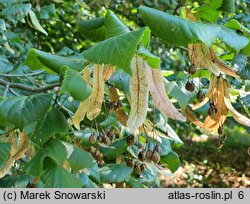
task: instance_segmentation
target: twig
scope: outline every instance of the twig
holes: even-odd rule
[[[181,6],[182,7],[183,4],[181,0],[178,0],[177,3],[178,3],[173,12],[173,15],[177,15],[178,10]]]
[[[10,85],[6,85],[3,95],[3,97],[7,97],[6,96],[8,92],[10,87],[8,86]]]
[[[12,89],[10,88],[9,90],[12,94],[16,96],[20,96],[20,94],[19,94]]]
[[[33,72],[25,74],[0,74],[1,77],[22,77],[33,76],[38,75],[46,72],[44,70],[40,70],[42,71]]]
[[[0,136],[7,134],[11,132],[17,128],[13,128],[4,132],[0,133]]]
[[[71,118],[74,114],[73,112],[64,106],[62,105],[63,104],[58,101],[57,104],[60,108],[68,113]]]
[[[31,92],[45,92],[54,88],[58,86],[60,86],[60,84],[58,83],[51,84],[43,87],[33,87],[18,83],[14,83],[6,81],[0,78],[0,85],[9,86],[9,88],[15,88],[20,89]]]

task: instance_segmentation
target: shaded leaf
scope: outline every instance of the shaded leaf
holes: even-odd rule
[[[39,13],[39,19],[49,19],[55,16],[56,12],[55,5],[53,4],[49,4],[51,5],[44,6],[42,7]]]
[[[65,159],[66,161],[67,155],[66,149],[65,147],[60,140],[55,139],[48,141],[44,146],[44,147],[40,149],[32,159],[28,162],[27,167],[27,171],[32,175],[39,178],[41,176],[44,165],[44,160],[47,156],[48,157],[52,159],[58,164],[62,164]]]
[[[104,22],[105,18],[104,17],[100,17],[98,18],[97,18],[89,20],[83,20],[78,22],[78,29],[83,36],[87,39],[89,39],[93,41],[102,41],[106,39],[105,33],[105,29]]]
[[[120,156],[126,151],[127,147],[126,138],[121,138],[123,139],[118,139],[111,143],[111,144],[108,148],[101,146],[100,147],[100,151],[105,155],[103,156],[109,160],[114,160]]]
[[[67,152],[71,152],[68,156],[68,161],[71,167],[73,172],[76,172],[81,169],[85,168],[89,168],[93,167],[96,163],[95,160],[91,154],[91,153],[88,152],[84,150],[69,144],[66,145],[67,149],[69,148],[73,149]]]
[[[98,188],[97,184],[92,181],[87,174],[83,172],[80,176],[80,180],[83,186],[83,188]]]
[[[45,169],[45,170],[41,178],[43,182],[47,188],[78,188],[82,187],[82,185],[80,179],[79,179],[60,166],[55,164],[54,164]]]
[[[175,172],[180,166],[180,162],[178,154],[177,155],[174,151],[170,151],[167,155],[161,156],[161,161],[159,162],[166,164],[167,164],[167,167],[172,171],[170,172]]]
[[[223,0],[223,2],[220,8],[220,10],[232,13],[235,13],[235,0]]]
[[[118,164],[108,164],[100,169],[101,180],[104,184],[105,183],[122,182],[128,179],[130,175],[132,172],[132,168],[128,167],[124,165]]]
[[[33,25],[35,29],[43,33],[47,36],[48,36],[48,34],[40,24],[37,18],[35,13],[31,10],[30,9],[29,14],[30,18]]]
[[[38,95],[24,96],[19,96],[0,100],[0,118],[14,125],[16,126],[14,127],[22,128],[30,123],[39,119],[47,112],[50,107],[52,98],[52,94],[36,94]]]
[[[78,72],[69,68],[67,69],[66,69],[64,77],[60,91],[61,93],[68,92],[73,98],[77,100],[82,101],[86,100],[90,95],[92,93],[92,89],[82,78]]]
[[[10,143],[6,143],[0,142],[0,169],[3,167],[8,158],[10,153],[11,145]]]
[[[33,132],[29,137],[30,137],[31,141],[41,146],[42,145],[55,133],[67,133],[69,129],[68,126],[67,120],[63,114],[58,110],[55,108],[54,108],[49,112],[42,118],[38,121],[35,128]]]
[[[120,20],[110,9],[106,13],[105,17],[101,17],[89,20],[83,20],[78,23],[78,26],[79,30],[84,37],[91,40],[96,41],[102,41],[106,39],[111,37],[129,32],[129,30]]]
[[[24,19],[27,14],[28,16],[28,14],[31,9],[31,4],[29,3],[22,4],[21,2],[21,4],[17,4],[9,6],[8,6],[2,10],[2,14],[10,21],[14,23],[15,26],[19,21],[25,22]]]

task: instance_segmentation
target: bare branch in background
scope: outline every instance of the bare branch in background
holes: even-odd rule
[[[31,92],[45,92],[54,88],[58,86],[60,86],[60,84],[58,83],[51,84],[43,87],[33,87],[29,86],[19,83],[15,83],[9,82],[5,80],[0,78],[0,85],[7,86],[8,84],[9,88],[15,88],[20,89]]]

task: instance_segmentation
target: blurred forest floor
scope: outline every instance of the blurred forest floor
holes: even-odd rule
[[[250,148],[250,134],[236,126],[234,129],[229,129],[225,131],[228,137],[225,141],[223,146],[219,149],[216,148],[216,143],[218,142],[218,138],[214,136],[204,137],[197,136],[183,139],[184,145],[176,149],[176,151],[179,155],[182,165],[174,174],[172,177],[162,178],[162,183],[163,187],[216,187],[236,187],[234,188],[243,187],[250,187],[250,153],[248,148]]]

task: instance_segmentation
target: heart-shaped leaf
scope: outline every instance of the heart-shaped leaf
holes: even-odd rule
[[[143,6],[142,5],[139,9],[143,20],[158,37],[169,43],[177,45],[188,45],[189,43],[202,42],[207,46],[211,47],[212,43],[218,38],[222,40],[224,43],[238,51],[242,49],[246,46],[248,42],[248,38],[244,36],[238,34],[233,30],[226,27],[213,24],[209,24],[198,22],[193,22],[189,20],[184,19],[180,17],[176,16]]]
[[[39,119],[47,112],[50,107],[52,99],[52,94],[36,94],[38,95],[24,96],[19,96],[0,100],[0,116],[1,120],[4,120],[14,125],[14,126],[18,128],[22,128],[30,123]]]

